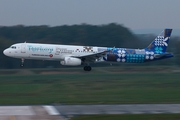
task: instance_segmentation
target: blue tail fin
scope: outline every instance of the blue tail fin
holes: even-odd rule
[[[165,29],[160,33],[162,34],[159,34],[151,44],[146,48],[144,49],[147,51],[152,51],[157,54],[161,54],[167,51],[165,50],[167,49],[171,34],[172,30],[173,29]]]

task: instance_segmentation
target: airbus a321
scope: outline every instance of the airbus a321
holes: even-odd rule
[[[14,44],[8,48],[3,51],[3,53],[7,56],[15,58],[20,58],[21,60],[21,66],[24,66],[24,60],[26,59],[47,60],[52,60],[59,61],[63,65],[70,66],[74,66],[83,65],[85,71],[91,71],[91,68],[90,63],[103,62],[107,62],[128,63],[140,63],[158,60],[164,59],[168,58],[173,57],[173,54],[166,52],[170,38],[172,30],[173,29],[164,29],[150,44],[147,48],[141,49],[118,48],[112,47],[104,47],[86,46],[82,46],[62,45],[50,44],[28,43],[20,43]]]

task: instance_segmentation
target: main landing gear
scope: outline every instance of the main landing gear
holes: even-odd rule
[[[91,66],[84,66],[84,71],[91,71],[92,67],[91,69]]]
[[[21,67],[24,67],[24,58],[21,58]]]

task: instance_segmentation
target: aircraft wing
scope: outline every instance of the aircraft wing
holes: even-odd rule
[[[95,62],[96,60],[97,59],[104,56],[109,52],[111,51],[101,51],[103,52],[93,53],[88,55],[76,56],[71,56],[73,57],[80,58],[83,60],[81,61],[90,62]]]

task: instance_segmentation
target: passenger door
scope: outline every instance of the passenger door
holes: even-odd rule
[[[21,46],[21,53],[26,53],[26,43],[22,43]]]

